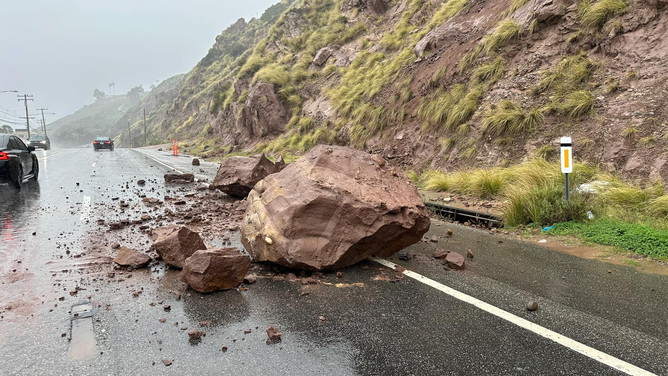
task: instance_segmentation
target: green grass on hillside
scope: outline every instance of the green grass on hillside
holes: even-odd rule
[[[564,196],[564,179],[559,163],[552,163],[539,158],[521,164],[505,168],[500,167],[447,173],[436,171],[427,171],[419,177],[412,173],[412,178],[425,189],[471,195],[487,199],[495,199],[503,202],[502,215],[507,225],[531,224],[543,226],[566,222],[555,227],[555,233],[573,233],[590,242],[616,246],[654,257],[668,257],[668,195],[663,183],[658,181],[646,186],[637,186],[622,182],[619,178],[602,172],[595,166],[584,164],[576,164],[571,179],[571,200],[567,202]],[[597,193],[578,192],[577,187],[584,183],[589,183],[596,187]],[[593,221],[587,220],[591,211],[597,219]]]

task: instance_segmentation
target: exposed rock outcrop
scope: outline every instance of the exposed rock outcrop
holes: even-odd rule
[[[270,135],[277,135],[283,133],[287,122],[288,112],[285,107],[280,101],[274,90],[274,85],[266,83],[258,83],[250,88],[246,102],[239,119],[239,123],[248,130],[249,133],[255,137],[264,137]]]
[[[513,20],[519,24],[524,29],[528,29],[533,21],[535,19],[539,25],[542,24],[551,24],[555,23],[566,14],[566,9],[570,4],[565,0],[531,0],[519,9],[513,14]]]
[[[197,251],[193,255],[186,259],[180,275],[181,280],[187,283],[190,287],[199,292],[206,293],[222,290],[228,290],[238,287],[243,281],[250,268],[250,257],[241,253],[237,248],[219,248],[221,249],[201,250]]]
[[[332,50],[326,47],[319,50],[313,60],[313,63],[317,66],[323,66],[332,55]]]
[[[152,230],[152,235],[154,242],[153,247],[167,265],[179,268],[182,268],[186,258],[190,257],[194,253],[199,250],[207,250],[206,246],[198,233],[192,231],[185,226],[171,225]]]
[[[258,182],[271,174],[278,172],[279,168],[272,162],[263,155],[256,157],[242,157],[244,156],[231,157],[223,160],[211,188],[218,189],[229,195],[242,198],[248,196],[249,193]]]
[[[341,11],[345,15],[354,9],[359,9],[359,11],[371,11],[377,14],[382,14],[386,12],[389,8],[388,3],[382,0],[347,0],[342,4]]]
[[[373,161],[372,156],[364,152],[343,147],[327,146],[318,146],[278,173],[269,176],[255,186],[248,199],[249,206],[242,224],[242,242],[255,260],[272,262],[288,267],[315,270],[335,269],[351,265],[364,259],[369,255],[388,256],[420,240],[431,224],[424,205],[415,187],[392,171]]]

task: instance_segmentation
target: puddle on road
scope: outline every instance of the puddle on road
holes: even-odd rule
[[[72,309],[72,321],[70,349],[68,354],[71,359],[79,360],[92,358],[95,354],[96,350],[96,342],[93,328],[92,313],[92,305],[87,303],[74,306]]]

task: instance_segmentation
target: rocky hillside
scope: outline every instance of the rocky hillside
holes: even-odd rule
[[[668,176],[665,136],[668,116],[665,109],[668,73],[668,2],[664,0],[408,0],[299,0],[293,4],[279,3],[272,12],[281,16],[238,22],[220,35],[208,55],[189,73],[177,98],[160,123],[152,123],[158,138],[192,139],[196,150],[211,155],[242,151],[300,155],[318,143],[348,145],[373,151],[406,168],[459,168],[513,164],[533,157],[556,158],[558,137],[568,135],[574,138],[576,157],[631,177]]]

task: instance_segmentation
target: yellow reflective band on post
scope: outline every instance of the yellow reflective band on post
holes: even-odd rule
[[[564,166],[565,168],[569,168],[569,149],[565,149],[564,152]]]

